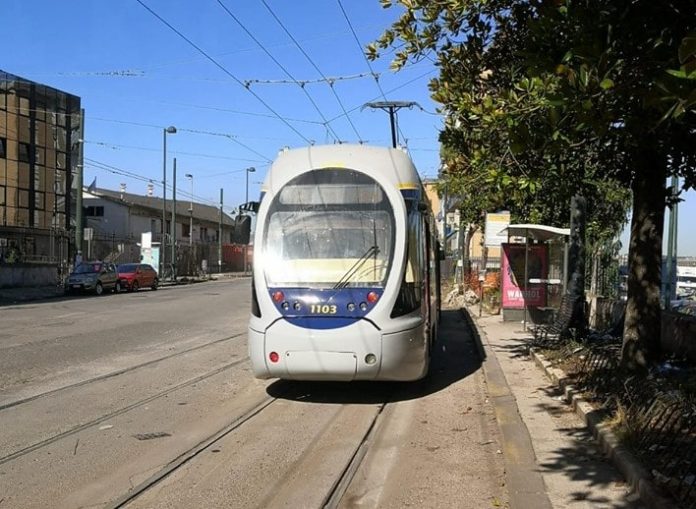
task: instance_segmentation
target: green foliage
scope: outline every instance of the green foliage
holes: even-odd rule
[[[515,220],[567,225],[569,198],[578,193],[587,197],[590,242],[598,246],[614,236],[623,225],[633,189],[634,218],[643,222],[632,229],[638,237],[632,244],[631,272],[634,279],[649,274],[643,284],[630,285],[629,310],[637,316],[660,305],[655,297],[659,279],[659,266],[662,229],[661,216],[668,193],[658,185],[673,173],[682,177],[685,189],[696,183],[696,0],[673,0],[669,2],[638,2],[631,0],[543,0],[531,2],[520,0],[382,0],[383,7],[403,9],[400,17],[367,51],[375,59],[381,49],[394,48],[393,70],[426,57],[435,57],[441,74],[430,82],[432,97],[441,104],[447,120],[440,139],[449,192],[458,192],[466,209],[465,217],[480,221],[481,211],[502,207],[510,209]],[[659,336],[659,324],[643,324],[639,331],[632,322],[630,334],[652,342]],[[637,359],[646,352],[633,350]]]

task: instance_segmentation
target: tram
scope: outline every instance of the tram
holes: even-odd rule
[[[249,355],[256,378],[347,381],[358,380],[410,381],[422,378],[428,373],[431,353],[437,335],[440,301],[439,276],[439,253],[434,222],[420,178],[409,156],[401,149],[345,144],[308,147],[281,151],[264,180],[255,228],[251,311],[248,330]]]

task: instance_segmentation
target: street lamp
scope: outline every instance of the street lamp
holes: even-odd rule
[[[190,180],[191,189],[190,193],[191,195],[189,211],[190,219],[190,233],[189,231],[190,247],[193,243],[193,174],[188,173],[184,176]]]
[[[162,278],[165,266],[166,248],[165,238],[166,226],[166,178],[167,174],[166,169],[167,156],[166,151],[167,134],[176,134],[177,130],[175,126],[170,126],[163,129],[163,189],[162,212],[161,239],[160,244],[160,278]]]
[[[246,169],[246,188],[245,203],[249,202],[248,194],[249,182],[249,173],[251,173],[256,171],[255,167],[250,167]]]

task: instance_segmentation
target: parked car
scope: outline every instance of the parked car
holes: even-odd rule
[[[153,290],[157,290],[159,282],[157,273],[152,266],[147,264],[131,263],[126,264],[120,264],[118,267],[118,276],[121,287],[129,291],[137,291],[141,288],[145,288],[149,287]]]
[[[117,270],[115,265],[111,263],[98,261],[88,261],[80,264],[75,268],[68,278],[66,285],[66,289],[67,293],[81,291],[92,291],[98,295],[102,295],[106,291],[118,292],[121,288],[121,284],[119,280]]]

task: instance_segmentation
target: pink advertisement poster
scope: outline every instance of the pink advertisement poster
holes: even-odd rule
[[[502,307],[513,309],[517,308],[522,309],[525,305],[541,307],[546,305],[546,282],[524,284],[525,268],[525,244],[510,244],[502,243],[501,278]],[[546,280],[548,271],[547,246],[540,245],[529,245],[527,275],[529,280]]]

